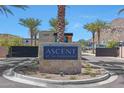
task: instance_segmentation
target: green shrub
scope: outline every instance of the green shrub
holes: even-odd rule
[[[114,40],[112,40],[107,43],[107,48],[113,48],[117,46],[118,44],[118,42]]]
[[[84,74],[86,75],[90,75],[91,71],[92,70],[89,70],[85,69]]]
[[[90,64],[86,64],[85,67],[84,74],[89,75],[90,75],[91,71],[92,73],[92,68]]]
[[[90,74],[91,77],[96,77],[96,73],[92,72]]]
[[[12,38],[8,39],[0,39],[0,46],[7,46],[5,47],[14,46],[22,46],[23,45],[22,40],[21,38]]]

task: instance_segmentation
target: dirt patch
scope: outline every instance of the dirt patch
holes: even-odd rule
[[[99,68],[93,68],[90,64],[84,63],[86,64],[83,64],[81,72],[81,74],[71,75],[64,75],[64,73],[60,72],[60,74],[56,74],[42,73],[40,72],[37,66],[30,66],[26,67],[28,66],[24,67],[21,67],[16,70],[17,73],[18,71],[18,73],[30,76],[35,77],[46,79],[61,80],[79,80],[92,78],[102,76],[100,75],[105,75],[106,73],[107,72],[103,69]]]

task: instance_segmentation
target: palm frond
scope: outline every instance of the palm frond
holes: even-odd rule
[[[124,12],[124,9],[120,9],[118,12],[119,15],[121,13]]]
[[[25,5],[12,5],[13,7],[18,8],[25,10],[27,10],[25,9],[30,7],[26,5]]]
[[[8,15],[9,14],[14,15],[10,8],[11,7],[19,8],[25,10],[27,7],[28,9],[28,6],[22,5],[0,5],[0,11],[1,13],[6,15],[7,17]]]

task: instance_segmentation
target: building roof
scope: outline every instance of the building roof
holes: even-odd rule
[[[69,35],[73,36],[73,33],[64,33],[64,35]],[[57,35],[57,33],[54,33],[54,35]]]

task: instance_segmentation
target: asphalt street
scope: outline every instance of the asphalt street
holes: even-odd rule
[[[110,83],[105,84],[103,85],[97,86],[95,87],[102,88],[124,88],[124,75],[119,75],[117,79],[114,81]]]
[[[5,79],[2,75],[5,70],[9,68],[10,67],[2,65],[1,67],[0,65],[0,88],[38,88],[38,87],[30,85],[28,85],[20,83],[15,82]]]
[[[123,58],[121,59],[122,58],[112,57],[97,57],[90,55],[83,55],[82,58],[89,61],[91,63],[97,65],[104,64],[103,67],[106,68],[106,67],[109,68],[115,68],[115,70],[118,66],[118,69],[120,65],[120,68],[124,67],[124,59]],[[123,72],[124,74],[124,70],[122,71],[123,70],[119,70],[117,74],[118,74],[118,78],[114,81],[113,82],[98,86],[94,86],[96,87],[101,88],[124,88],[124,76]],[[116,73],[116,72],[112,70],[108,70],[114,73]],[[110,67],[106,65],[110,64],[109,65],[111,64],[113,66],[110,66]]]

